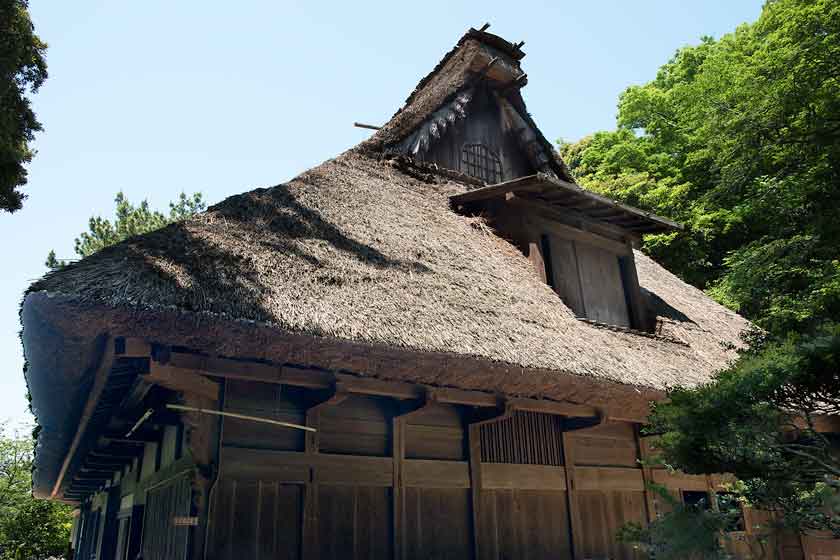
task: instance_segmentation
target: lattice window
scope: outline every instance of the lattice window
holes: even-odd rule
[[[559,416],[532,412],[517,411],[510,418],[480,426],[481,460],[487,463],[501,463],[551,465],[558,466],[563,464],[562,439],[562,420]]]
[[[182,475],[147,492],[143,526],[143,560],[186,560],[190,530],[189,523],[191,511],[191,482],[188,476]]]
[[[482,144],[465,144],[462,151],[461,170],[467,174],[488,184],[495,184],[502,182],[502,171],[500,158],[491,150]]]

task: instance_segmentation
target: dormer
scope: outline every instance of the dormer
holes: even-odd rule
[[[410,159],[414,164],[447,171],[450,176],[462,177],[466,191],[450,198],[455,211],[485,216],[495,231],[515,244],[534,265],[535,273],[553,289],[577,318],[615,327],[643,330],[651,328],[635,269],[634,247],[639,247],[644,234],[665,232],[680,228],[678,224],[592,193],[576,185],[565,164],[528,114],[521,92],[528,78],[521,68],[522,43],[513,44],[486,31],[486,26],[479,30],[471,29],[409,96],[404,107],[365,144],[370,149]]]
[[[640,289],[635,265],[634,248],[639,247],[643,234],[661,233],[680,228],[679,224],[632,207],[615,202],[585,190],[571,183],[541,174],[537,174],[467,191],[450,198],[453,207],[459,212],[484,216],[495,231],[518,247],[531,262],[537,275],[554,290],[576,317],[605,325],[646,331],[652,328],[646,303]]]

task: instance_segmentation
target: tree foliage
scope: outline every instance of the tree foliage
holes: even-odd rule
[[[582,185],[616,199],[680,221],[687,227],[682,232],[646,237],[643,249],[676,273],[764,329],[734,366],[720,373],[706,386],[670,391],[669,400],[656,406],[649,429],[660,435],[665,458],[672,467],[693,473],[731,472],[741,481],[737,492],[756,507],[783,511],[785,522],[801,530],[830,529],[840,534],[840,464],[837,441],[815,429],[818,414],[840,414],[840,328],[833,321],[840,317],[840,175],[840,3],[833,0],[767,0],[758,20],[718,39],[704,37],[698,44],[680,49],[649,83],[627,88],[618,100],[617,130],[597,132],[575,143],[560,144],[562,155]],[[669,522],[679,526],[679,517],[672,517],[656,530],[667,531]]]
[[[685,232],[647,238],[644,249],[690,282],[707,290],[711,295],[774,334],[806,329],[825,318],[840,316],[840,209],[836,202],[840,193],[840,4],[832,0],[770,0],[755,23],[742,26],[718,40],[704,38],[698,45],[681,48],[649,84],[629,87],[618,99],[618,130],[596,133],[578,142],[560,146],[566,161],[584,186],[685,223]]]
[[[31,493],[31,472],[33,464],[33,439],[13,432],[5,425],[0,425],[0,560],[41,560],[45,558],[62,556],[67,551],[71,524],[71,507],[59,503],[35,499]]]
[[[747,353],[731,368],[718,374],[712,383],[693,389],[677,389],[670,392],[668,401],[655,405],[648,431],[662,434],[658,444],[671,467],[690,473],[728,472],[738,477],[740,494],[753,506],[766,510],[783,512],[785,523],[800,530],[830,530],[840,535],[840,438],[819,431],[819,416],[840,415],[840,325],[829,325],[810,335],[789,335],[784,341],[770,342]]]
[[[159,229],[170,223],[182,220],[204,210],[207,206],[200,191],[189,196],[182,192],[177,201],[169,203],[169,213],[165,214],[151,209],[148,200],[143,200],[137,207],[131,203],[122,192],[118,192],[115,198],[116,208],[114,221],[97,216],[91,217],[88,224],[89,230],[80,234],[75,240],[75,253],[81,258],[88,256],[108,246],[119,242],[127,238]],[[66,261],[58,259],[54,251],[50,251],[45,263],[50,269],[56,269],[66,265]]]
[[[666,504],[670,511],[667,516],[659,517],[647,524],[629,523],[620,528],[617,537],[619,541],[631,544],[655,560],[721,560],[729,558],[723,544],[728,537],[727,532],[741,516],[738,504],[734,502],[721,503],[717,508],[709,507],[708,501],[695,504],[683,504],[662,485],[651,484],[649,490],[656,493],[659,500]]]
[[[24,196],[18,189],[27,183],[27,172],[24,165],[32,160],[33,152],[29,144],[34,138],[34,133],[41,130],[41,125],[37,119],[27,95],[36,92],[47,78],[47,66],[44,58],[47,46],[35,33],[28,11],[28,0],[0,0],[0,209],[12,212],[21,207]]]

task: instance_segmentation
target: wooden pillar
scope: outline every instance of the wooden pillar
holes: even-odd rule
[[[393,469],[392,504],[393,526],[392,536],[393,556],[394,560],[402,560],[407,558],[406,535],[406,502],[404,490],[404,475],[406,432],[407,421],[410,417],[423,411],[435,401],[434,393],[430,391],[425,394],[423,400],[406,409],[392,419],[392,451]]]
[[[644,492],[646,508],[646,517],[649,522],[655,521],[657,515],[655,497],[649,486],[653,481],[653,471],[648,462],[650,459],[650,454],[648,444],[640,435],[639,425],[635,423],[634,428],[635,437],[637,445],[637,452],[639,457],[642,462],[642,476],[644,484]]]
[[[472,514],[473,552],[476,559],[486,558],[490,556],[484,553],[483,547],[487,543],[481,544],[481,504],[483,484],[482,479],[480,428],[485,425],[502,421],[511,417],[514,412],[514,407],[512,401],[503,401],[500,405],[503,410],[489,417],[484,417],[471,423],[468,428],[469,463],[470,473],[470,483]]]
[[[318,470],[315,464],[319,451],[320,429],[320,416],[323,408],[338,404],[347,398],[347,393],[332,391],[325,399],[306,410],[306,425],[315,428],[315,432],[307,431],[305,437],[305,453],[309,461],[309,478],[304,489],[303,520],[301,547],[303,560],[316,560],[320,557],[319,528],[319,511]]]
[[[302,539],[302,560],[315,560],[319,558],[318,539],[318,497],[317,470],[314,466],[315,458],[318,452],[318,442],[319,431],[311,432],[307,431],[305,435],[305,452],[308,457],[310,466],[309,471],[309,479],[305,485],[304,492]],[[320,412],[316,406],[306,411],[306,426],[320,430]]]
[[[575,477],[575,456],[574,443],[570,433],[564,430],[562,434],[562,439],[564,463],[567,491],[567,504],[568,508],[573,558],[576,560],[584,560],[583,551],[583,527],[577,497]]]
[[[474,554],[476,559],[486,557],[481,552],[480,531],[481,491],[483,487],[481,472],[481,457],[480,426],[476,424],[471,424],[468,428],[469,459],[472,508],[472,524],[473,544]]]

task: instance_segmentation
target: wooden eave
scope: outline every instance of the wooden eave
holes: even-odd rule
[[[681,224],[631,206],[623,204],[585,190],[574,184],[540,173],[535,174],[488,186],[451,196],[450,201],[454,207],[476,204],[513,195],[544,206],[549,210],[572,211],[588,218],[639,234],[656,233],[664,233],[682,230]]]

